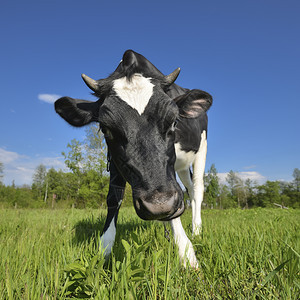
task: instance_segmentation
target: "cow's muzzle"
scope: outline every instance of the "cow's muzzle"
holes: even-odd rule
[[[184,206],[183,195],[181,191],[170,192],[166,193],[156,192],[150,194],[142,191],[138,191],[133,193],[133,200],[135,209],[139,217],[145,220],[155,220],[168,221],[180,216],[184,211]]]

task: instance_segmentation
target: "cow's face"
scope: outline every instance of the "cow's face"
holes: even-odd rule
[[[142,56],[132,51],[126,51],[120,64],[113,74],[106,79],[95,81],[84,75],[83,79],[99,98],[98,102],[88,102],[65,97],[58,100],[55,105],[58,113],[73,126],[81,126],[93,121],[99,122],[107,143],[110,155],[119,172],[132,185],[134,206],[138,215],[142,218],[148,220],[155,219],[168,220],[181,215],[184,209],[183,194],[176,180],[174,168],[175,159],[174,140],[176,121],[178,114],[178,109],[176,105],[167,95],[164,91],[167,86],[175,80],[179,72],[178,70],[168,78],[164,76],[147,60]]]
[[[134,206],[139,216],[144,219],[156,219],[165,218],[183,209],[182,194],[175,177],[174,165],[175,161],[174,138],[175,125],[178,114],[177,106],[163,91],[156,80],[149,79],[139,74],[134,74],[130,81],[124,77],[114,81],[112,91],[105,99],[100,109],[99,116],[100,125],[105,136],[110,154],[115,164],[125,179],[131,184],[133,191]]]

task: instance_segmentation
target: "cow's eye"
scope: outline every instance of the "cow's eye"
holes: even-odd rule
[[[176,127],[178,123],[178,122],[177,118],[172,124],[170,129],[171,131],[175,131]]]
[[[176,119],[171,125],[168,130],[167,133],[169,135],[173,135],[175,131],[178,121]]]
[[[178,123],[178,119],[176,119],[173,123],[173,125],[172,125],[174,129],[176,128]]]

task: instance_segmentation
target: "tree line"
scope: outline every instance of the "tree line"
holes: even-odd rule
[[[109,173],[107,169],[107,154],[106,144],[103,136],[97,127],[92,125],[86,128],[86,137],[82,142],[74,139],[67,145],[68,152],[62,152],[67,170],[57,170],[53,168],[48,169],[42,164],[36,167],[32,180],[32,186],[15,187],[14,181],[11,185],[6,186],[2,183],[4,172],[4,165],[0,161],[0,208],[14,207],[19,208],[66,208],[70,207],[79,208],[97,208],[105,206],[109,185]],[[300,169],[294,169],[292,182],[270,181],[260,185],[249,179],[243,180],[238,173],[231,170],[226,177],[226,184],[220,182],[214,163],[204,176],[205,190],[203,208],[217,208],[217,209],[263,207],[273,207],[278,206],[296,208],[300,208]],[[130,185],[126,186],[123,205],[132,205]],[[186,192],[185,198],[189,197]]]
[[[64,159],[66,170],[57,170],[53,168],[47,169],[45,165],[41,164],[36,167],[32,180],[32,185],[19,187],[15,186],[14,181],[11,185],[6,186],[2,183],[3,175],[3,165],[0,161],[0,207],[20,207],[45,208],[49,207],[54,208],[66,208],[70,207],[79,208],[97,208],[105,205],[109,186],[109,173],[107,169],[106,144],[103,135],[96,126],[90,126],[86,128],[85,140],[81,141],[74,139],[67,145],[67,152],[62,152]],[[130,188],[126,187],[124,202],[129,205],[131,195]]]
[[[244,181],[238,173],[231,170],[226,177],[226,184],[221,184],[217,172],[215,165],[213,164],[208,171],[204,178],[205,186],[204,205],[210,208],[217,208],[221,209],[232,208],[270,207],[293,208],[300,208],[300,170],[296,167],[293,172],[293,182],[277,181],[267,181],[263,184],[260,184],[248,178]]]

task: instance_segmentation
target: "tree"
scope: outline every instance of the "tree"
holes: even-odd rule
[[[75,181],[76,191],[75,201],[77,207],[96,207],[105,201],[108,190],[109,178],[106,169],[106,145],[103,136],[96,125],[92,125],[86,128],[86,137],[84,143],[74,139],[66,146],[71,150],[67,153],[62,153],[65,158],[65,164],[72,172],[73,177]]]
[[[37,199],[42,199],[43,196],[44,201],[46,200],[47,196],[47,182],[46,177],[47,173],[45,165],[41,164],[35,169],[35,171],[33,175],[33,181],[32,188]]]
[[[80,194],[82,198],[88,199],[87,205],[91,207],[96,207],[105,201],[109,186],[109,178],[107,170],[107,148],[104,137],[98,126],[91,125],[86,128],[85,151],[85,172],[84,183],[80,191]]]
[[[226,177],[226,180],[228,184],[231,195],[232,200],[235,202],[237,202],[238,207],[240,207],[240,201],[238,195],[238,187],[240,184],[240,179],[237,174],[237,173],[232,170],[230,170]]]
[[[65,175],[61,170],[57,172],[54,168],[50,168],[47,173],[48,193],[50,199],[51,207],[53,208],[57,200],[66,199],[68,195],[68,191],[67,187],[65,183],[64,176]]]
[[[298,193],[300,190],[300,170],[297,168],[295,168],[293,172],[293,176],[294,178],[293,183],[296,190]]]
[[[219,183],[219,179],[217,173],[217,169],[216,169],[214,164],[212,164],[208,172],[205,176],[205,183],[206,187],[205,194],[205,201],[208,205],[208,206],[212,208],[215,208],[219,205],[220,207],[220,203],[218,203],[219,191],[220,189]]]
[[[226,178],[231,194],[231,198],[235,201],[238,207],[243,207],[241,206],[248,208],[248,204],[249,190],[251,183],[250,179],[246,180],[246,182],[245,182],[239,177],[238,173],[235,172],[231,170],[228,174]]]
[[[243,180],[237,175],[236,183],[235,188],[235,193],[237,200],[238,206],[241,207],[243,206],[244,207],[248,208],[247,199],[247,189]]]
[[[230,191],[232,196],[234,195],[234,189],[236,184],[237,178],[237,177],[236,173],[232,170],[230,170],[226,177],[226,180],[228,184],[229,188]]]
[[[254,187],[256,184],[255,182],[248,178],[247,178],[245,182],[245,191],[246,195],[245,202],[245,207],[248,208],[253,206],[253,199],[255,195],[254,188]]]
[[[291,182],[280,182],[281,195],[282,199],[281,202],[286,206],[295,208],[299,208],[300,206],[300,170],[296,168],[295,167],[293,174],[294,180]]]
[[[257,187],[257,193],[254,201],[256,206],[265,207],[273,207],[273,203],[281,204],[280,186],[279,182],[268,181],[263,185],[261,185]]]
[[[82,143],[79,141],[75,139],[74,139],[66,146],[71,149],[68,153],[62,152],[62,154],[65,158],[65,163],[68,168],[72,171],[74,180],[74,187],[76,190],[76,194],[75,201],[78,205],[79,201],[79,193],[80,187],[82,183],[84,171],[84,160]]]
[[[222,209],[226,209],[231,208],[236,206],[234,201],[231,196],[231,194],[227,185],[223,185],[223,183],[220,187],[220,193],[219,197],[220,201],[220,205]]]
[[[0,162],[0,184],[2,184],[2,182],[4,175],[3,176],[4,167],[2,162]]]
[[[92,169],[96,171],[100,176],[107,176],[107,147],[105,141],[104,135],[102,133],[99,129],[99,127],[94,125],[90,125],[85,129],[86,135],[85,144],[85,148],[87,156],[86,165],[87,169]]]
[[[82,151],[82,143],[75,139],[71,140],[71,143],[68,143],[67,148],[70,148],[70,150],[67,154],[64,152],[61,153],[64,157],[66,166],[75,174],[79,176],[82,172],[83,174],[84,159]]]

